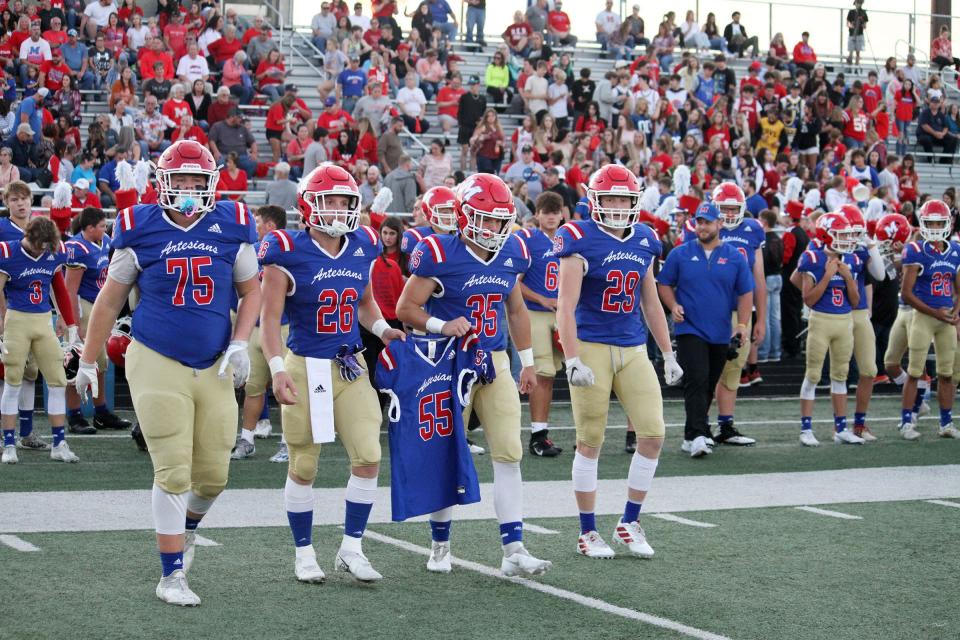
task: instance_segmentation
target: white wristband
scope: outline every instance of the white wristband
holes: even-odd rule
[[[518,351],[520,361],[523,368],[534,366],[534,354],[532,348],[529,348]]]
[[[271,376],[275,376],[277,373],[285,371],[284,360],[281,356],[273,356],[269,361],[268,365],[271,373]]]
[[[435,317],[430,317],[427,321],[425,325],[426,330],[430,333],[438,334],[442,333],[443,327],[445,325],[445,321]]]
[[[387,330],[391,328],[388,322],[382,318],[376,321],[371,328],[371,332],[378,337],[382,339],[383,333]]]

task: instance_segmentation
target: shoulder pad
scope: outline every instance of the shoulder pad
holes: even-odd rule
[[[377,233],[371,227],[364,225],[360,225],[358,230],[362,230],[369,239],[374,246],[378,245],[379,241],[379,237]]]
[[[11,257],[11,248],[9,242],[2,242],[0,245],[0,257],[5,259]]]
[[[437,235],[436,234],[425,237],[421,242],[428,248],[432,255],[434,261],[437,265],[446,261],[445,250]]]
[[[529,261],[530,259],[530,253],[526,243],[520,235],[514,234],[513,239],[514,237],[519,245],[521,255],[525,259]]]
[[[64,246],[69,246],[70,248],[74,248],[82,250],[84,254],[88,254],[91,252],[84,243],[75,239],[73,239],[66,242]]]

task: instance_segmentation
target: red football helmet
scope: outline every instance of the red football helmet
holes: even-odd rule
[[[608,164],[598,170],[591,176],[587,190],[587,195],[591,208],[591,216],[598,224],[609,228],[618,229],[629,228],[637,222],[641,207],[641,197],[643,190],[637,178],[631,171],[620,165]],[[614,208],[601,205],[601,199],[605,196],[628,196],[629,204],[627,208]]]
[[[298,206],[306,226],[316,229],[331,236],[338,237],[357,229],[359,225],[361,200],[358,186],[351,174],[340,166],[329,163],[322,163],[301,180],[298,190]],[[327,197],[346,196],[348,206],[334,209],[327,204]]]
[[[875,237],[878,243],[879,249],[882,255],[890,256],[896,253],[897,249],[894,245],[899,244],[901,247],[907,243],[912,232],[911,225],[906,217],[897,213],[893,213],[882,216],[877,223],[875,230]]]
[[[478,173],[468,177],[458,186],[456,194],[457,223],[462,235],[487,250],[498,252],[506,242],[511,232],[511,226],[516,218],[516,209],[511,191],[499,177],[485,173]],[[499,224],[495,230],[485,225],[491,220]]]
[[[429,189],[423,196],[421,202],[421,209],[424,216],[430,225],[443,232],[450,233],[457,229],[456,201],[456,193],[451,189],[444,186],[436,186]]]
[[[836,212],[830,212],[822,215],[818,218],[816,225],[816,237],[824,247],[832,250],[837,253],[844,254],[852,253],[856,247],[856,243],[852,238],[852,227],[843,214]]]
[[[713,189],[712,196],[712,202],[720,209],[721,215],[720,220],[725,228],[732,229],[740,225],[744,217],[746,198],[741,188],[733,182],[723,182]]]
[[[866,223],[861,211],[856,205],[850,204],[845,204],[840,207],[839,213],[845,217],[851,227],[851,234],[854,236],[853,239],[858,244],[864,241],[866,237]]]
[[[157,162],[156,175],[158,190],[158,202],[162,207],[176,211],[188,217],[201,215],[214,209],[217,185],[219,176],[213,156],[207,147],[195,141],[183,139],[174,143],[163,152]],[[172,177],[179,174],[197,176],[206,186],[194,186],[194,188],[174,188]]]
[[[952,216],[949,208],[942,200],[930,199],[922,205],[917,214],[919,225],[920,233],[924,240],[932,242],[947,241],[952,231]]]
[[[124,316],[117,320],[109,338],[106,344],[106,350],[108,358],[118,367],[125,367],[125,353],[131,341],[131,334],[132,328],[130,316]]]

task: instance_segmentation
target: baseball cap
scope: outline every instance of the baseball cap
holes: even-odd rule
[[[42,88],[38,89],[37,94],[43,98],[46,98],[49,94],[49,90],[45,87],[40,87]]]
[[[333,96],[329,96],[325,99],[324,104],[325,107],[330,107],[335,105],[336,103],[336,98]]]
[[[469,79],[468,84],[472,85],[476,84],[480,84],[480,80],[478,76],[474,74],[469,77]]]
[[[74,37],[78,36],[78,33],[76,29],[69,29],[66,34],[70,37]]]
[[[762,66],[760,62],[755,60],[750,64],[749,69],[751,71],[758,71],[762,69]]]
[[[532,147],[528,144],[526,144],[521,147],[521,152],[532,152]]]
[[[411,47],[410,46],[410,45],[404,42],[400,43],[397,47],[397,51],[404,50],[405,50],[409,51]]]
[[[298,89],[296,85],[291,83],[289,83],[284,85],[284,91],[287,92],[297,92]]]
[[[927,91],[927,96],[930,101],[940,101],[942,98],[942,92],[937,89],[931,89]]]
[[[352,62],[359,62],[360,58],[360,57],[356,55],[352,55],[349,57],[349,61]]]
[[[74,183],[74,187],[79,188],[77,189],[85,190],[89,189],[90,183],[86,178],[80,178]]]
[[[704,202],[697,208],[695,216],[696,219],[703,219],[712,222],[718,220],[720,216],[719,208],[714,203]]]
[[[16,127],[16,134],[25,133],[32,136],[36,134],[35,133],[32,128],[28,123],[22,123]]]
[[[794,82],[790,85],[790,89],[799,89],[802,87],[801,86],[799,82]]]
[[[550,173],[557,176],[559,180],[565,180],[565,170],[563,166],[556,165],[546,170],[546,173]]]

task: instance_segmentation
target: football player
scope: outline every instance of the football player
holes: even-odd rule
[[[938,382],[937,396],[940,408],[939,436],[947,438],[960,438],[960,433],[952,424],[952,413],[954,386],[952,380],[957,342],[957,312],[960,300],[954,301],[960,265],[960,246],[949,242],[953,221],[949,208],[943,201],[934,199],[926,201],[917,214],[921,240],[908,243],[903,254],[903,272],[901,290],[903,299],[914,311],[908,334],[908,378],[904,384],[900,433],[905,440],[917,440],[921,434],[917,431],[914,410],[918,380],[922,376],[931,341],[934,345]]]
[[[249,458],[255,454],[254,436],[267,439],[272,433],[272,428],[267,411],[266,389],[271,377],[268,365],[261,348],[259,321],[251,334],[248,344],[249,355],[251,363],[250,375],[244,388],[245,395],[242,410],[242,427],[230,459],[236,460]],[[259,206],[255,215],[258,240],[262,241],[266,235],[278,229],[285,229],[287,223],[286,212],[281,206]],[[285,344],[289,331],[288,319],[284,314],[281,318],[281,341]],[[287,443],[282,437],[279,451],[271,459],[282,460]],[[267,413],[265,419],[262,413]]]
[[[106,217],[102,209],[89,207],[83,209],[77,218],[78,233],[65,243],[67,257],[66,283],[75,317],[79,318],[80,339],[85,339],[86,331],[94,301],[106,280],[111,245],[106,233],[107,226]],[[92,427],[81,413],[80,398],[74,387],[68,387],[66,391],[68,426],[71,433],[96,433],[97,429],[123,430],[131,428],[132,424],[109,411],[106,403],[104,377],[107,367],[107,352],[103,348],[97,356],[99,396],[94,399],[95,413]]]
[[[455,208],[456,195],[452,189],[444,186],[437,186],[429,189],[422,197],[420,205],[418,218],[426,222],[424,225],[416,226],[405,231],[402,236],[400,249],[402,253],[411,254],[418,243],[428,236],[435,234],[449,234],[457,232],[457,224]]]
[[[410,260],[411,275],[397,304],[398,319],[418,330],[449,336],[462,336],[474,331],[480,338],[480,347],[491,355],[497,378],[492,383],[473,390],[465,416],[473,409],[481,421],[493,457],[494,503],[500,528],[503,556],[500,570],[507,576],[543,574],[552,564],[531,555],[523,545],[520,418],[520,402],[506,350],[506,333],[500,318],[506,318],[521,364],[519,391],[528,394],[536,384],[529,318],[516,277],[530,268],[530,254],[521,236],[510,233],[516,214],[512,193],[499,177],[481,172],[467,178],[457,189],[458,235],[430,235],[416,246]],[[438,561],[445,557],[449,563],[451,508],[430,515],[433,537],[432,553],[428,566],[443,566]]]
[[[580,514],[581,531],[577,551],[590,558],[610,558],[615,554],[596,530],[595,513],[599,456],[604,438],[612,389],[617,395],[637,433],[637,449],[632,455],[627,481],[627,501],[613,534],[614,543],[626,546],[633,555],[649,559],[654,553],[639,522],[639,514],[656,470],[664,436],[662,398],[658,378],[645,350],[648,326],[664,356],[666,384],[675,384],[683,376],[673,351],[664,313],[658,296],[652,266],[661,254],[662,246],[654,231],[645,225],[636,224],[640,209],[641,187],[634,174],[622,166],[610,164],[593,173],[587,190],[591,211],[589,219],[566,223],[556,234],[554,253],[561,259],[557,320],[570,389],[577,441],[572,468],[573,487]]]
[[[379,237],[372,228],[359,225],[361,196],[354,178],[342,167],[324,162],[300,181],[298,204],[306,231],[277,230],[267,234],[258,252],[263,268],[264,305],[261,315],[261,337],[263,353],[269,364],[275,398],[281,403],[282,427],[289,453],[288,472],[283,496],[295,547],[295,575],[299,581],[317,583],[326,580],[312,544],[313,487],[322,442],[332,442],[334,428],[346,450],[352,467],[347,485],[344,533],[335,560],[335,570],[348,572],[358,581],[371,582],[383,579],[363,553],[361,542],[376,492],[381,452],[379,437],[382,418],[379,402],[362,361],[359,323],[385,343],[406,335],[385,322],[368,286],[372,264],[381,253]],[[281,316],[285,310],[290,324],[286,357],[282,357]]]
[[[904,247],[914,233],[907,217],[897,213],[891,213],[884,216],[878,220],[874,233],[879,249],[887,264],[888,276],[896,279],[899,291],[902,266],[902,255]],[[913,310],[900,295],[897,314],[889,333],[886,350],[884,354],[884,368],[891,381],[902,388],[908,377],[902,366],[902,361],[907,352],[907,339],[909,323],[913,314]]]
[[[63,364],[63,351],[50,320],[51,305],[49,292],[53,278],[66,263],[66,252],[55,225],[49,218],[37,217],[28,222],[21,240],[0,243],[0,308],[7,309],[0,326],[3,337],[4,388],[0,400],[0,417],[3,433],[2,463],[18,463],[15,440],[22,381],[28,356],[33,353],[37,366],[44,376],[48,389],[47,411],[52,433],[51,460],[75,463],[80,459],[71,451],[64,437],[66,375]],[[71,346],[78,344],[78,328],[71,321],[68,342]]]
[[[125,354],[125,371],[135,409],[154,467],[152,505],[162,569],[155,595],[165,603],[195,607],[201,600],[190,588],[185,575],[193,562],[195,529],[226,485],[238,414],[233,388],[243,386],[250,370],[247,342],[260,308],[260,294],[254,221],[243,203],[215,200],[218,172],[210,150],[193,140],[178,140],[161,154],[156,169],[159,204],[140,204],[120,211],[114,228],[113,253],[106,281],[93,307],[76,382],[77,392],[98,395],[97,357],[134,286],[138,286],[140,299],[133,314],[132,340]],[[234,289],[240,300],[231,335],[231,305]]]
[[[807,335],[805,376],[800,389],[801,422],[800,443],[805,446],[819,446],[812,429],[812,417],[816,387],[821,377],[826,353],[830,353],[831,394],[835,427],[834,442],[840,444],[863,444],[864,440],[847,428],[847,376],[853,349],[853,328],[852,311],[859,303],[858,276],[864,265],[856,253],[856,234],[842,214],[833,212],[821,215],[817,221],[816,233],[819,244],[811,243],[800,259],[790,282],[801,291],[804,303],[811,309]]]
[[[867,293],[867,274],[880,283],[887,277],[884,262],[876,241],[867,236],[866,222],[859,208],[852,204],[841,205],[840,212],[849,224],[856,246],[854,253],[866,267],[858,272],[857,283],[860,302],[853,308],[852,315],[853,322],[854,354],[859,374],[856,393],[855,417],[853,433],[868,442],[876,441],[876,437],[866,424],[866,418],[876,376],[878,371],[876,363],[876,337],[871,318],[870,302],[873,296]]]
[[[530,392],[531,436],[528,448],[531,454],[543,457],[555,457],[563,451],[550,440],[548,429],[549,412],[556,373],[562,369],[562,354],[555,342],[557,293],[559,282],[559,259],[553,254],[553,240],[563,220],[563,198],[553,192],[546,192],[539,195],[535,204],[535,214],[539,228],[525,228],[517,232],[523,239],[531,255],[531,268],[519,276],[519,285],[530,317],[532,345],[538,384]]]

